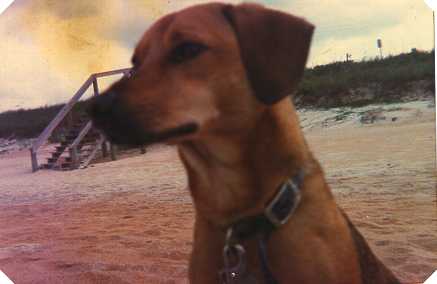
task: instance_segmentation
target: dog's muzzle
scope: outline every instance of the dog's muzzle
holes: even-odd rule
[[[116,92],[108,91],[90,100],[87,111],[93,121],[94,125],[104,133],[110,141],[116,144],[139,145],[147,144],[147,135],[142,129],[141,125],[134,119],[132,114],[128,110],[128,109],[120,100]]]
[[[128,107],[123,103],[118,94],[113,91],[109,91],[92,99],[89,103],[88,112],[92,119],[95,126],[103,132],[112,143],[137,146],[146,145],[154,143],[163,142],[171,138],[179,137],[191,134],[197,131],[198,127],[197,123],[186,123],[174,128],[159,130],[161,131],[152,131],[144,128],[136,118],[134,113],[130,112]]]

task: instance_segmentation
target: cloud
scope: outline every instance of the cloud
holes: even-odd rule
[[[38,13],[39,12],[47,12],[51,13],[57,17],[61,19],[66,19],[97,16],[100,14],[102,9],[99,8],[100,5],[105,4],[101,1],[76,0],[74,1],[34,1],[33,11]]]
[[[69,85],[69,82],[56,74],[56,72],[51,72],[50,67],[34,46],[30,45],[23,45],[21,41],[17,40],[9,39],[7,45],[0,41],[0,48],[7,56],[2,57],[2,63],[0,66],[0,111],[15,108],[27,108],[47,104],[49,101],[55,103],[60,101],[56,99],[56,95],[65,91],[64,87]],[[13,56],[17,54],[21,57]],[[31,63],[31,68],[27,65]]]
[[[0,19],[0,49],[3,55],[2,62],[0,66],[0,111],[20,107],[27,107],[64,102],[69,99],[91,73],[104,71],[129,66],[131,50],[121,45],[117,41],[100,36],[104,31],[111,28],[111,24],[105,23],[111,14],[118,15],[115,0],[113,4],[107,1],[106,10],[98,13],[91,7],[88,12],[72,16],[63,13],[65,7],[57,6],[52,9],[45,9],[41,3],[59,3],[55,1],[22,1],[15,5],[11,6]],[[63,3],[76,1],[62,1]]]
[[[130,58],[134,47],[148,26],[164,14],[196,4],[211,2],[207,0],[131,0],[127,1],[113,0],[83,0],[67,1],[45,0],[17,0],[0,17],[0,48],[3,57],[0,66],[0,111],[17,107],[31,107],[62,102],[68,100],[91,73],[130,66]],[[429,51],[432,47],[432,13],[422,1],[392,0],[379,1],[375,0],[259,0],[255,2],[305,17],[317,26],[309,61],[311,65],[321,64],[344,59],[346,53],[351,53],[354,60],[359,60],[363,57],[373,57],[377,55],[376,38],[383,39],[383,50],[386,55],[409,51],[413,47]],[[227,3],[239,3],[244,1],[231,0]]]
[[[334,61],[344,61],[346,53],[352,54],[354,60],[360,60],[364,58],[375,58],[379,53],[375,42],[378,38],[382,39],[383,45],[383,52],[386,54],[397,54],[403,52],[408,52],[413,48],[417,48],[421,50],[429,50],[433,48],[433,37],[432,16],[431,12],[422,1],[396,1],[388,0],[377,5],[369,1],[370,5],[358,5],[357,3],[362,1],[355,1],[357,10],[350,11],[346,10],[342,13],[338,15],[338,20],[334,21],[338,26],[331,32],[328,25],[318,24],[310,58],[310,65],[325,64]],[[343,30],[340,23],[344,22],[350,16],[350,24],[345,25]],[[322,23],[334,16],[328,16],[324,20],[318,20]],[[309,17],[314,17],[318,12],[313,10],[314,15]],[[373,19],[370,14],[374,10]],[[322,0],[320,5],[325,5]],[[334,0],[333,4],[338,1]]]

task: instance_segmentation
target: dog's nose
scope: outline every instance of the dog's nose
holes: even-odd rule
[[[88,114],[92,117],[98,117],[109,113],[111,110],[113,106],[116,97],[116,93],[112,91],[110,91],[92,99],[89,106],[87,110]]]

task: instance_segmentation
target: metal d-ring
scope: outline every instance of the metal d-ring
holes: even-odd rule
[[[233,238],[233,232],[232,228],[229,228],[226,234],[225,245],[223,249],[223,253],[224,267],[220,272],[220,276],[224,284],[228,284],[237,283],[246,273],[247,264],[246,263],[246,252],[243,246],[235,241]]]
[[[221,277],[224,283],[229,284],[234,283],[243,277],[246,273],[246,267],[247,269],[245,254],[246,254],[245,250],[242,245],[238,244],[234,244],[232,245],[225,245],[223,251],[224,264],[224,268],[221,272]]]

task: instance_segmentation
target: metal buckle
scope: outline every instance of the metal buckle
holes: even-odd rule
[[[265,215],[271,223],[278,227],[285,224],[289,219],[297,207],[297,206],[300,202],[301,196],[300,192],[296,184],[290,180],[285,183],[282,186],[278,193],[265,209],[264,212]],[[292,190],[292,193],[294,197],[294,202],[293,206],[290,210],[290,211],[284,219],[279,219],[275,213],[274,208],[284,193],[289,189]]]

